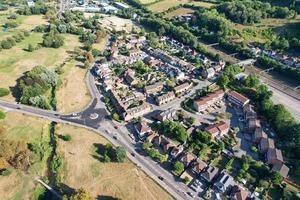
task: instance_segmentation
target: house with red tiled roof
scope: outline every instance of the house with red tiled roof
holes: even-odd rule
[[[207,164],[203,161],[199,159],[197,159],[195,163],[193,165],[192,170],[196,175],[200,175],[200,174],[207,166]]]
[[[164,153],[167,153],[175,146],[172,141],[164,137],[163,136],[160,144],[160,145]]]
[[[223,121],[221,121],[215,124],[212,124],[205,128],[205,132],[206,131],[211,134],[213,138],[218,137],[216,136],[221,137],[226,134],[227,134],[229,130],[229,126]]]
[[[188,167],[190,163],[196,159],[197,159],[197,156],[191,153],[187,152],[183,153],[179,158],[179,162],[180,161],[186,166],[184,167]]]
[[[217,102],[222,100],[224,96],[225,93],[224,92],[222,89],[220,89],[211,93],[206,96],[194,101],[193,104],[194,109],[198,112],[204,111],[205,110],[209,107],[216,103]]]
[[[134,126],[136,131],[137,132],[139,137],[144,137],[146,133],[147,133],[151,131],[151,128],[149,127],[147,122],[145,122],[143,121],[138,123]]]
[[[146,139],[147,141],[152,143],[154,138],[159,135],[155,132],[151,131],[152,132],[148,132],[146,135]]]
[[[243,107],[249,103],[251,101],[248,98],[241,94],[235,91],[230,91],[232,92],[227,93],[227,97],[228,101],[232,103],[238,107]]]
[[[229,199],[234,200],[246,200],[248,197],[248,191],[245,189],[237,185],[235,185],[232,189],[230,197],[232,197]]]

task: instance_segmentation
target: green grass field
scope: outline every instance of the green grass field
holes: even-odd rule
[[[149,5],[148,7],[151,11],[156,12],[162,12],[170,8],[177,6],[181,4],[189,4],[203,7],[207,8],[212,6],[215,4],[204,2],[199,1],[185,0],[163,0],[156,3]]]

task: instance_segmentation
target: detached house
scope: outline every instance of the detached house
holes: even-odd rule
[[[179,161],[180,161],[185,165],[183,166],[188,167],[191,162],[197,159],[197,156],[191,153],[187,152],[185,153],[184,153],[180,156]]]
[[[183,147],[181,146],[177,147],[179,146],[174,146],[176,147],[173,147],[170,153],[170,155],[173,159],[177,157],[183,150]]]
[[[246,200],[248,197],[248,191],[241,187],[237,185],[235,185],[232,189],[230,197],[232,197],[229,199],[234,200]]]
[[[197,175],[201,175],[200,174],[207,166],[207,164],[203,161],[199,159],[197,159],[197,160],[193,165],[192,171]]]
[[[138,136],[142,138],[143,137],[148,133],[152,130],[151,129],[146,122],[140,122],[135,125],[135,129],[138,134]]]

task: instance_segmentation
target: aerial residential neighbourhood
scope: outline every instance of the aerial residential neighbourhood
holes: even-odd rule
[[[148,199],[159,200],[177,199],[246,200],[282,199],[293,200],[300,198],[300,0],[292,0],[78,0],[0,0],[0,200],[93,200],[123,199],[134,200]]]

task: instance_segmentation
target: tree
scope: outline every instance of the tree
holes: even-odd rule
[[[117,162],[124,162],[124,161],[126,157],[126,151],[124,147],[122,147],[118,146],[116,149],[116,153],[115,151],[116,155],[116,158]]]
[[[271,177],[270,177],[272,182],[274,185],[278,185],[282,182],[283,178],[278,172],[274,171],[271,173]]]
[[[83,189],[79,189],[79,190],[75,192],[76,193],[72,195],[68,198],[66,199],[71,200],[92,200],[92,199],[89,193]]]
[[[29,52],[33,52],[34,50],[34,48],[32,44],[29,44],[27,49]]]
[[[260,85],[260,81],[256,75],[252,74],[250,75],[245,79],[244,83],[247,87],[256,88]]]
[[[152,147],[152,143],[150,142],[146,142],[144,143],[143,143],[142,147],[145,151],[146,150]]]
[[[64,45],[64,37],[60,35],[58,31],[56,30],[51,30],[49,33],[44,35],[43,38],[43,46],[47,47],[58,48]]]
[[[163,36],[166,32],[164,27],[162,25],[158,31],[158,35],[160,36]]]
[[[230,81],[228,76],[226,75],[222,75],[218,81],[217,83],[221,88],[225,89]]]
[[[178,161],[177,161],[173,163],[173,170],[172,171],[175,175],[179,176],[184,170],[184,164],[182,162]]]

